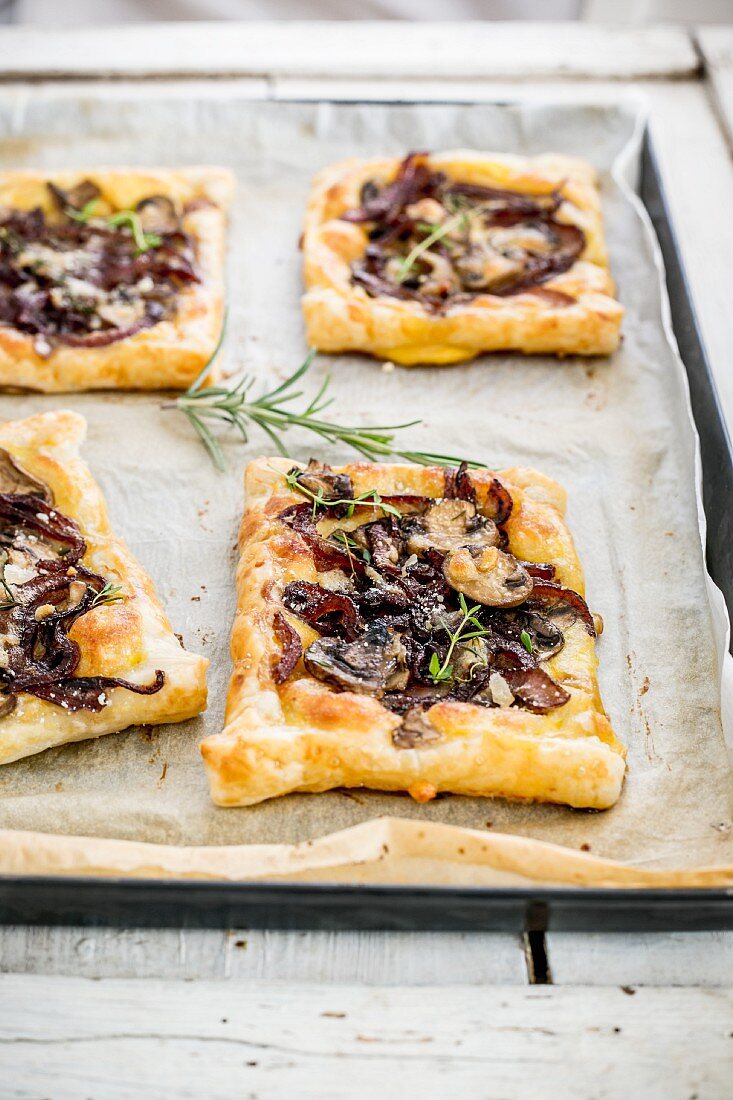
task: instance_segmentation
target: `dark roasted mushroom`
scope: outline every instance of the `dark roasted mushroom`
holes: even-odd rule
[[[0,493],[27,496],[32,496],[48,504],[53,504],[53,497],[50,489],[47,485],[26,472],[6,450],[0,448]]]
[[[74,212],[82,211],[88,204],[101,197],[101,192],[99,188],[93,181],[86,179],[67,191],[63,190],[49,181],[47,186],[56,204],[61,212],[66,213],[70,210]]]
[[[526,708],[534,712],[543,713],[563,705],[570,699],[570,694],[563,688],[550,678],[546,672],[540,668],[509,670],[502,673],[516,701]]]
[[[568,628],[576,618],[580,618],[588,634],[594,637],[596,633],[595,623],[584,599],[575,591],[568,589],[553,581],[535,580],[531,598],[531,606],[542,611],[543,615],[551,618],[563,630]]]
[[[391,632],[383,622],[369,623],[361,637],[351,643],[335,638],[320,638],[305,650],[304,659],[306,669],[317,678],[344,690],[381,697],[387,690],[397,690],[406,685],[407,673],[404,663],[404,650],[399,636]]]
[[[498,545],[499,537],[496,524],[478,513],[475,504],[469,500],[453,498],[439,500],[432,504],[422,516],[411,518],[405,523],[403,529],[407,538],[408,552],[420,555],[432,547],[443,554],[464,547],[490,547]]]
[[[174,204],[169,197],[160,195],[143,198],[136,206],[136,211],[139,216],[142,230],[146,233],[161,235],[177,232],[179,228],[179,219]]]
[[[328,465],[320,463],[311,458],[306,468],[301,471],[297,466],[291,469],[288,476],[294,475],[297,484],[310,494],[325,502],[352,500],[354,495],[353,488],[350,477],[344,473],[336,473]]]
[[[414,706],[404,714],[401,725],[392,733],[392,741],[396,748],[405,749],[413,749],[435,744],[442,739],[442,735],[429,720],[426,709],[421,706]]]
[[[531,577],[520,563],[511,555],[492,546],[472,553],[469,549],[460,549],[448,554],[443,567],[444,576],[449,586],[480,604],[491,607],[514,607],[524,602],[532,591],[533,582]]]

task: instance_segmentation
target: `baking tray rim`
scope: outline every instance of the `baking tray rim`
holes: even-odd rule
[[[733,888],[680,888],[557,886],[456,886],[411,884],[369,884],[243,880],[63,875],[0,875],[0,924],[71,924],[140,927],[231,927],[233,910],[242,913],[243,926],[267,928],[434,930],[596,931],[598,926],[587,919],[604,913],[603,931],[733,929]],[[690,385],[693,419],[702,443],[698,411],[711,418],[715,445],[722,451],[723,470],[733,485],[733,447],[703,341],[647,121],[642,138],[638,194],[650,218],[662,253],[673,328],[688,381],[692,383],[690,357],[704,381],[706,409],[696,408],[696,389]],[[453,105],[479,108],[489,101],[365,99],[278,99],[277,103],[321,102],[338,105],[413,106]],[[723,592],[729,612],[733,610],[733,569],[727,578],[708,562],[711,577]],[[182,912],[179,901],[211,899],[215,904]],[[51,906],[60,893],[79,898],[60,910]],[[703,491],[710,471],[702,448]],[[34,895],[47,890],[51,898],[38,907]],[[131,908],[144,898],[153,907],[143,911]],[[492,100],[491,105],[515,106],[518,101]],[[660,204],[656,216],[650,206],[650,197]],[[705,507],[709,533],[714,521]],[[106,897],[113,905],[98,904]],[[356,912],[354,902],[364,903]]]

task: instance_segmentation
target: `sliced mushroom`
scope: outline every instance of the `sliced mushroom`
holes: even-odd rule
[[[298,484],[309,493],[313,494],[326,502],[340,500],[352,500],[354,495],[352,482],[347,474],[334,472],[331,467],[311,459],[304,471],[294,467],[289,473],[294,474]]]
[[[179,219],[173,202],[169,197],[161,195],[154,195],[141,200],[136,207],[143,232],[160,235],[176,232],[179,228]]]
[[[10,494],[38,497],[49,504],[53,504],[53,497],[49,487],[22,469],[14,458],[5,450],[0,447],[0,492]]]
[[[101,198],[101,192],[99,188],[93,181],[85,179],[66,192],[49,181],[47,185],[55,202],[62,212],[66,212],[70,209],[74,211],[80,211],[92,201]]]
[[[464,547],[493,547],[499,543],[499,534],[495,523],[478,513],[476,506],[472,501],[461,499],[443,499],[437,501],[429,507],[423,516],[409,520],[405,527],[407,538],[407,547],[410,553],[420,554],[431,548],[446,553]]]
[[[468,639],[456,647],[453,657],[453,677],[456,682],[468,686],[475,684],[474,690],[481,686],[481,682],[488,667],[489,658],[487,643],[483,637]]]
[[[352,642],[330,637],[317,640],[305,651],[304,658],[305,667],[310,674],[323,681],[345,690],[380,697],[389,689],[399,690],[406,685],[407,679],[404,648],[398,635],[391,632],[383,622],[375,622],[368,625],[362,637]]]
[[[553,680],[540,668],[505,671],[503,674],[516,701],[525,708],[536,713],[543,713],[561,706],[568,702],[571,694]]]
[[[532,578],[514,556],[492,546],[474,553],[464,547],[447,555],[443,568],[444,576],[450,587],[480,604],[492,607],[513,607],[522,603],[532,593],[533,583]]]
[[[563,647],[565,643],[563,631],[559,623],[547,616],[534,612],[527,612],[526,617],[525,628],[531,637],[533,654],[540,661],[546,660],[558,653]]]
[[[401,725],[392,734],[393,743],[396,748],[405,749],[419,748],[442,740],[442,735],[428,719],[426,710],[420,706],[414,706],[403,717]]]

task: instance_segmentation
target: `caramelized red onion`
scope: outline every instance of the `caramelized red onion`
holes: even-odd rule
[[[175,311],[177,293],[186,285],[200,280],[194,262],[194,240],[182,231],[171,200],[157,195],[142,200],[133,216],[139,216],[142,232],[152,233],[148,226],[159,224],[146,249],[140,252],[134,235],[126,226],[114,227],[90,213],[89,218],[79,218],[79,213],[101,193],[96,185],[87,179],[67,192],[49,183],[55,206],[67,220],[47,221],[43,209],[0,213],[0,322],[35,337],[38,354],[48,357],[57,343],[77,347],[104,347],[154,325]],[[59,271],[34,261],[33,249],[48,250],[69,258]],[[136,313],[133,319],[122,309],[120,322],[116,324],[108,307],[127,307],[134,302]]]
[[[586,236],[579,227],[558,220],[555,216],[562,202],[561,194],[532,195],[468,183],[449,182],[442,173],[430,171],[423,154],[411,153],[402,162],[392,183],[380,188],[370,180],[362,190],[362,205],[341,215],[345,221],[372,226],[363,256],[351,263],[352,281],[373,297],[385,296],[416,301],[429,310],[438,312],[457,302],[468,301],[483,293],[503,297],[525,292],[537,292],[555,307],[570,305],[575,299],[550,289],[543,293],[542,284],[570,269],[584,249]],[[477,215],[487,230],[524,226],[545,238],[545,247],[540,249],[522,245],[521,268],[516,270],[517,248],[504,253],[516,262],[507,275],[494,278],[489,274],[476,281],[474,267],[467,273],[460,263],[476,249],[468,237],[456,254],[456,241],[435,240],[429,247],[429,252],[415,259],[409,272],[397,277],[389,262],[404,260],[414,244],[424,242],[427,230],[409,207],[426,199],[439,201],[446,211],[458,208]],[[430,255],[450,267],[451,277],[435,281],[432,276],[433,264],[427,262]]]
[[[302,655],[303,651],[300,636],[280,611],[276,611],[273,620],[273,627],[275,635],[281,646],[281,654],[274,664],[272,671],[273,680],[278,684],[283,683],[291,675]]]
[[[14,639],[15,644],[4,646],[5,666],[0,669],[0,684],[5,695],[30,694],[60,706],[71,712],[81,709],[100,711],[107,702],[105,691],[119,686],[137,694],[153,694],[164,686],[164,673],[157,669],[153,683],[140,685],[117,677],[74,677],[82,655],[78,643],[69,637],[71,626],[94,607],[96,596],[105,588],[105,579],[81,565],[86,544],[75,522],[37,496],[2,493],[0,497],[0,546],[25,549],[34,558],[35,576],[6,590],[7,600],[0,609],[0,634]],[[84,590],[77,602],[71,601],[71,585],[81,582]],[[7,706],[3,706],[3,713],[9,713]]]
[[[556,583],[553,563],[527,563],[508,555],[513,563],[532,579],[533,586],[517,606],[479,605],[472,612],[486,633],[468,646],[458,639],[449,656],[449,644],[465,613],[444,574],[448,555],[436,545],[445,534],[442,528],[431,536],[430,511],[448,500],[464,500],[463,510],[475,508],[476,486],[465,464],[445,471],[445,496],[440,500],[407,494],[381,498],[401,510],[400,518],[389,514],[349,530],[353,554],[318,534],[318,518],[339,519],[345,514],[332,482],[324,481],[324,469],[311,462],[308,469],[309,491],[319,490],[316,504],[294,505],[280,514],[280,519],[305,539],[318,571],[344,570],[348,575],[348,591],[336,591],[308,581],[291,582],[284,591],[283,605],[322,636],[303,652],[306,669],[335,688],[376,694],[394,713],[420,712],[444,699],[496,706],[488,683],[493,672],[502,673],[518,706],[540,714],[564,705],[571,696],[540,666],[564,646],[564,630],[578,617],[590,633],[594,623],[582,596]],[[494,524],[505,524],[514,507],[510,492],[495,477],[491,482],[480,515],[493,512]],[[445,681],[436,682],[432,671],[436,657],[441,667],[450,661],[453,671]],[[370,507],[356,500],[347,510],[350,515],[357,509]],[[471,548],[472,527],[466,524],[466,550]],[[415,524],[422,525],[423,540],[414,539]],[[455,524],[459,543],[461,524]]]
[[[287,585],[283,594],[283,605],[318,632],[325,635],[337,634],[342,635],[349,641],[355,640],[359,635],[363,626],[356,606],[352,599],[345,594],[332,591],[312,582],[296,581]]]

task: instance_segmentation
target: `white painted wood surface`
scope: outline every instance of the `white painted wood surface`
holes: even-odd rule
[[[552,986],[529,986],[522,938],[496,935],[171,931],[6,928],[0,932],[0,1098],[102,1098],[276,1096],[402,1095],[443,1096],[450,1089],[485,1097],[693,1097],[728,1100],[733,1076],[733,932],[680,935],[547,935]],[[728,298],[728,251],[720,243],[733,237],[733,169],[720,119],[730,73],[719,32],[699,32],[700,49],[711,67],[711,85],[694,76],[698,60],[689,36],[682,30],[620,31],[558,27],[325,27],[289,25],[235,27],[75,33],[0,31],[0,77],[127,75],[215,74],[222,95],[232,73],[252,96],[591,100],[641,93],[649,98],[653,132],[693,296],[729,419],[733,425],[733,315]]]
[[[710,92],[732,149],[733,149],[733,27],[729,26],[700,28],[697,33],[697,44],[704,61]]]
[[[678,27],[650,27],[630,30],[569,23],[406,23],[372,21],[360,23],[185,23],[130,25],[108,28],[39,29],[31,27],[3,28],[1,69],[6,76],[178,76],[226,75],[390,78],[398,73],[406,77],[423,76],[435,81],[475,77],[480,79],[607,78],[627,79],[692,77],[700,65],[687,31]]]
[[[647,1100],[713,1100],[729,1096],[733,1069],[733,990],[526,988],[461,986],[393,989],[344,985],[327,989],[306,984],[128,981],[91,982],[87,980],[12,976],[0,979],[0,1003],[13,1007],[4,1017],[0,1047],[0,1080],[4,1100],[103,1098],[109,1100],[137,1100],[141,1096],[228,1098],[235,1096],[340,1098],[346,1095],[437,1098],[447,1095],[525,1100],[529,1097],[643,1097]]]
[[[0,931],[0,973],[63,975],[97,978],[231,979],[236,980],[269,979],[274,981],[319,983],[325,986],[344,983],[386,986],[401,985],[526,985],[527,973],[522,936],[506,934],[273,931],[250,930],[140,930],[28,927],[21,926]]]

